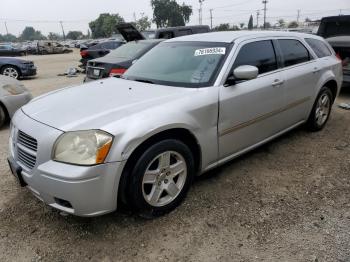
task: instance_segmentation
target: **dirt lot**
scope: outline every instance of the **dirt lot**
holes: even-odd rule
[[[9,171],[6,160],[7,148],[8,127],[0,131],[0,261],[184,261],[350,261],[350,111],[345,111],[334,107],[332,118],[324,131],[317,133],[309,133],[300,128],[252,152],[197,180],[184,203],[176,210],[170,214],[155,220],[144,220],[133,215],[122,213],[116,213],[97,218],[86,219],[69,216],[65,217],[45,205],[32,196],[26,189],[19,188]],[[23,81],[35,96],[67,85],[81,82],[83,77],[74,78],[56,77],[69,67],[77,65],[78,53],[74,54],[32,57],[39,68],[38,78]],[[350,101],[350,86],[337,101]]]

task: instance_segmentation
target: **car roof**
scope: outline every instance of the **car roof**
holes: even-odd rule
[[[214,42],[231,43],[237,40],[244,40],[265,37],[288,37],[311,38],[321,38],[314,35],[303,33],[292,32],[278,31],[222,31],[220,32],[212,32],[200,34],[196,34],[179,37],[167,40],[166,42],[190,41],[209,42]]]
[[[141,40],[131,41],[134,42],[149,43],[159,43],[164,41],[167,39],[144,39],[146,40]]]

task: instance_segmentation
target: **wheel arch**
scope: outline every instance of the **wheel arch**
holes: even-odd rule
[[[12,64],[3,64],[5,65],[1,65],[0,67],[0,71],[2,74],[2,70],[7,66],[10,66],[16,68],[18,70],[19,74],[19,76],[22,76],[22,72],[20,68],[16,65]]]
[[[129,175],[134,165],[137,160],[147,148],[156,143],[163,140],[170,139],[175,139],[180,141],[187,145],[191,151],[193,155],[195,162],[196,173],[200,173],[201,165],[202,151],[197,139],[193,133],[189,130],[185,128],[173,128],[164,130],[154,134],[139,144],[133,149],[128,158],[124,167],[118,188],[118,199],[121,203],[126,204],[127,202],[126,197],[126,193],[122,190],[126,185],[128,183]]]
[[[338,92],[338,86],[337,82],[333,79],[330,79],[332,80],[328,80],[326,83],[325,82],[323,86],[325,86],[329,87],[332,93],[333,97],[333,102],[334,102],[337,96]]]

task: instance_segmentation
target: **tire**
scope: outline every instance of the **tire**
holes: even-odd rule
[[[310,131],[314,132],[322,130],[324,128],[328,121],[330,116],[332,107],[334,100],[333,95],[329,87],[324,86],[320,91],[317,97],[307,122],[307,127]]]
[[[20,70],[16,67],[11,65],[7,65],[3,66],[0,72],[3,75],[8,76],[13,78],[18,79],[20,78],[21,74]]]
[[[150,147],[140,156],[131,172],[128,175],[127,181],[124,185],[126,190],[126,200],[129,206],[140,215],[145,218],[152,218],[160,216],[170,212],[178,206],[184,199],[192,183],[195,172],[195,168],[194,159],[190,149],[185,144],[180,141],[171,139],[158,142]]]
[[[1,128],[5,125],[6,121],[6,113],[2,105],[0,103],[0,128]]]

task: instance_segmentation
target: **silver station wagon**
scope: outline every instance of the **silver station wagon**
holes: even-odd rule
[[[124,205],[135,212],[152,217],[164,214],[178,206],[185,197],[195,176],[199,175],[259,146],[304,123],[312,131],[321,130],[326,124],[331,112],[332,105],[340,90],[342,81],[342,67],[333,50],[322,38],[313,35],[281,32],[253,32],[220,32],[187,36],[164,41],[135,63],[120,79],[111,78],[60,90],[37,98],[17,111],[11,125],[9,162],[12,172],[22,186],[26,186],[35,196],[49,205],[64,212],[80,216],[97,216],[116,210],[118,205]]]

